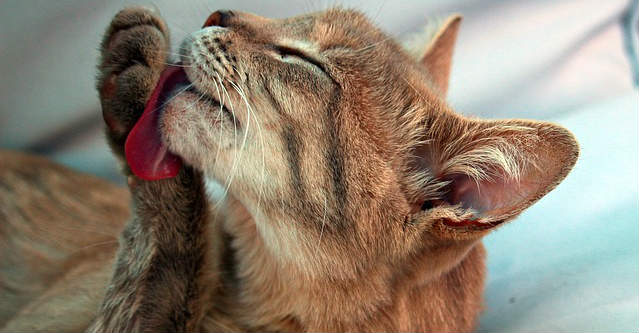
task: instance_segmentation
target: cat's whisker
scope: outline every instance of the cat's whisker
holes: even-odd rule
[[[246,148],[246,144],[248,136],[250,125],[250,117],[249,110],[247,107],[247,116],[246,125],[244,129],[244,136],[241,143],[239,151],[239,157],[236,157],[233,163],[231,170],[230,178],[228,180],[224,194],[225,195],[227,194],[237,172],[236,167],[239,161],[243,157],[244,151]],[[234,83],[227,79],[228,82],[237,90]],[[234,110],[231,111],[235,112]],[[230,100],[230,95],[229,98]]]
[[[404,77],[402,77],[403,81],[419,96],[423,102],[427,103],[428,107],[433,108],[434,108],[434,106],[430,99],[425,97]]]
[[[225,96],[222,92],[224,88],[221,83],[221,81],[218,85],[218,79],[215,78],[209,82],[206,82],[201,79],[198,79],[198,85],[205,86],[214,87],[217,93],[219,105],[218,111],[216,117],[216,121],[223,117],[223,110],[224,106]],[[220,205],[223,203],[226,196],[226,193],[219,198],[216,198],[216,202],[213,206],[214,213],[213,220],[217,220],[218,215],[220,211]],[[219,154],[222,146],[218,144],[218,145],[214,161],[218,161]],[[223,131],[219,131],[219,135],[218,142],[222,142]]]
[[[235,167],[235,163],[237,162],[237,152],[234,148],[233,164],[231,168],[231,172],[226,178],[224,186],[229,185],[229,179]],[[228,96],[229,102],[230,104],[230,96],[228,92],[222,82],[221,78],[219,74],[215,73],[221,89],[224,94],[223,96]],[[237,127],[234,122],[234,146],[238,145],[237,144]],[[226,197],[228,193],[228,187],[226,187],[222,195],[222,200],[217,203],[221,204]],[[234,112],[233,106],[231,106],[231,111]],[[222,135],[222,132],[220,132],[220,139]],[[218,153],[220,147],[218,145]]]
[[[205,2],[203,3],[204,7],[208,10],[208,13],[212,13],[216,11],[210,7],[209,4],[210,3]]]
[[[327,200],[325,195],[324,197],[324,212],[322,220],[322,224],[319,237],[318,243],[315,253],[317,257],[317,255],[321,246],[321,243],[324,230],[326,221],[327,209]]]
[[[211,81],[214,85],[216,89],[218,96],[219,106],[218,110],[217,119],[219,119],[225,115],[223,115],[224,111],[223,109],[224,107],[224,100],[225,96],[222,92],[223,87],[221,82],[218,82],[218,78]],[[219,198],[214,206],[215,215],[213,216],[214,220],[217,220],[217,217],[220,211],[219,206],[224,203],[226,197],[226,193],[223,196]],[[218,144],[215,157],[215,161],[219,160],[218,159],[221,148],[221,144]],[[222,142],[223,131],[219,131],[219,135],[218,142]]]
[[[262,169],[261,174],[262,178],[260,184],[260,189],[258,193],[257,209],[259,210],[262,198],[264,194],[265,172],[265,149],[262,130],[259,121],[249,103],[246,95],[243,89],[234,83],[230,82],[231,84],[238,93],[243,100],[247,108],[247,110],[250,115],[255,121],[257,128],[257,133],[259,137],[261,147],[262,157]]]
[[[158,50],[159,53],[162,54],[174,56],[179,58],[182,57],[186,58],[193,59],[193,57],[187,55],[183,55],[179,53],[172,52],[170,51]],[[98,46],[97,51],[101,53],[107,52],[111,52],[111,49],[107,47],[99,47]]]
[[[177,57],[181,59],[181,58],[185,58],[190,60],[194,59],[194,57],[184,54],[167,51],[160,51],[160,53],[171,56]]]
[[[212,71],[216,74],[217,78],[213,78],[211,82],[215,88],[218,96],[219,107],[218,114],[218,118],[215,120],[219,120],[223,115],[224,99],[225,95],[220,93],[220,88],[224,91],[226,90],[221,81],[220,80],[219,74],[216,73],[214,68],[212,68],[208,65],[206,65],[207,68],[211,68]],[[218,149],[216,153],[216,158],[215,158],[217,161],[218,154],[220,150],[220,146],[218,144]],[[207,56],[204,52],[198,52],[201,56],[205,57]],[[220,132],[220,139],[221,141],[221,136],[222,132]],[[219,82],[219,86],[218,88],[218,84]]]
[[[190,68],[194,66],[189,66],[181,64],[179,64],[182,58],[188,58],[188,60],[194,59],[188,56],[183,56],[179,54],[163,51],[159,51],[160,53],[176,57],[179,59],[175,61],[171,61],[169,58],[167,63],[167,61],[155,61],[152,63],[162,65],[178,67],[186,68]],[[106,52],[110,52],[108,49],[104,48],[98,48],[98,52],[102,53]]]
[[[221,92],[219,86],[217,80],[211,80],[214,85],[218,96],[219,106],[216,120],[217,120],[221,119],[224,115],[224,109],[223,111],[224,103],[224,97],[225,97]],[[217,151],[216,149],[215,161],[219,160],[218,159],[221,148],[221,145],[218,144]],[[221,141],[222,139],[223,131],[219,131],[219,135],[218,142],[223,142]]]
[[[371,18],[372,21],[378,21],[382,12],[382,11],[387,3],[387,2],[388,1],[384,0],[379,6],[375,14]]]
[[[77,253],[85,250],[90,248],[107,245],[116,244],[120,242],[116,238],[115,240],[105,241],[92,244],[78,248],[68,254],[68,256],[70,256]]]
[[[188,68],[192,68],[195,66],[189,65],[185,65],[173,63],[162,62],[158,62],[158,63],[163,64],[169,66],[175,67]]]
[[[189,30],[186,29],[182,26],[176,23],[175,19],[173,22],[167,22],[167,24],[168,26],[178,28],[176,29],[188,35],[192,33],[193,29]]]
[[[214,79],[209,82],[203,82],[200,79],[199,83],[205,85],[214,87],[216,91],[218,99],[219,105],[217,109],[216,121],[220,121],[221,118],[224,117],[224,106],[225,96],[222,92],[223,87],[220,81],[218,85],[218,80],[214,78]],[[217,161],[221,150],[221,145],[218,144],[215,156],[214,161]],[[219,137],[217,142],[222,142],[223,131],[219,131]]]
[[[256,116],[254,111],[248,102],[248,99],[245,92],[242,88],[232,83],[236,89],[240,95],[243,99],[249,111],[252,115],[256,122],[261,149],[262,155],[262,169],[261,173],[262,181],[261,179],[260,189],[258,192],[258,199],[257,206],[259,210],[262,197],[264,194],[264,186],[266,178],[265,169],[265,149],[262,129],[259,120]],[[238,75],[238,78],[242,76],[234,66],[233,69]]]
[[[245,129],[245,133],[242,146],[240,150],[239,158],[237,153],[237,149],[234,149],[234,159],[229,175],[226,180],[225,188],[222,197],[224,199],[227,195],[235,176],[236,170],[237,165],[239,161],[238,160],[242,157],[243,151],[243,147],[245,143],[247,137],[250,120],[249,118]],[[229,94],[226,88],[223,83],[222,79],[216,71],[215,73],[223,91],[226,95],[229,101],[230,107],[230,111],[235,114],[235,109],[233,105]],[[236,147],[237,145],[237,126],[235,121],[234,123],[234,141]]]
[[[157,109],[161,109],[163,108],[169,103],[192,87],[194,85],[191,83],[182,88],[176,93],[161,104]]]
[[[201,101],[206,96],[202,93],[198,93],[198,98],[193,102],[189,105],[185,107],[182,109],[180,110],[187,110],[191,108]]]
[[[321,3],[318,7],[318,3],[316,1],[312,0],[305,0],[304,2],[304,6],[302,7],[304,12],[311,12],[320,11],[321,9]]]
[[[367,51],[378,46],[379,45],[387,41],[392,39],[392,37],[388,37],[376,42],[362,48],[353,51],[356,52],[358,52],[356,53]]]

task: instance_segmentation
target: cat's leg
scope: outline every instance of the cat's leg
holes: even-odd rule
[[[99,313],[90,331],[100,332],[165,331],[196,331],[203,314],[208,293],[207,286],[214,285],[207,279],[207,208],[203,185],[199,175],[190,169],[184,168],[176,178],[149,182],[133,180],[130,185],[134,203],[134,217],[126,226],[121,237],[114,273]]]
[[[114,273],[98,315],[89,330],[94,332],[173,331],[194,331],[199,329],[199,323],[204,315],[209,287],[214,284],[208,281],[207,258],[208,241],[207,232],[207,202],[202,178],[199,172],[185,166],[175,178],[153,181],[144,181],[130,174],[125,166],[125,174],[129,174],[129,186],[133,200],[133,216],[122,233]],[[115,154],[122,158],[124,140],[143,110],[147,99],[165,65],[169,44],[166,26],[156,14],[144,8],[128,8],[117,14],[110,25],[104,38],[98,83],[104,118],[108,126],[107,136]]]

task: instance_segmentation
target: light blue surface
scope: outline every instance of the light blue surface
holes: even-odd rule
[[[581,156],[573,171],[560,186],[510,224],[496,231],[485,239],[488,252],[489,276],[486,293],[486,312],[482,319],[482,330],[510,332],[517,331],[580,331],[623,332],[636,331],[639,326],[639,253],[638,240],[639,230],[637,172],[639,148],[637,130],[639,105],[637,91],[629,95],[585,108],[555,121],[573,130],[581,145]]]

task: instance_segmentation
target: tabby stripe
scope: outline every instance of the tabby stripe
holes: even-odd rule
[[[270,88],[268,83],[263,85],[269,97],[271,103],[275,109],[282,118],[284,126],[282,133],[282,140],[287,150],[287,157],[290,173],[291,171],[291,183],[296,195],[294,199],[295,202],[304,201],[307,199],[307,195],[304,184],[302,179],[300,163],[300,143],[299,138],[292,124],[293,121],[286,112],[275,96]]]
[[[305,200],[307,197],[302,179],[300,163],[300,145],[299,138],[295,132],[293,126],[289,123],[285,123],[282,135],[283,141],[286,147],[288,154],[287,154],[289,169],[291,172],[291,182],[293,189],[296,193],[298,200]]]
[[[336,123],[338,119],[337,111],[340,99],[340,93],[338,88],[333,93],[333,95],[328,106],[327,121],[328,126],[327,131],[328,146],[326,160],[328,171],[330,169],[336,210],[335,211],[337,215],[333,217],[332,226],[339,228],[345,228],[348,224],[344,210],[347,206],[347,184],[345,178],[345,166],[341,142]]]

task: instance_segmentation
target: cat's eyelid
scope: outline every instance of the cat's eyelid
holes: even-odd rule
[[[292,47],[279,45],[275,47],[276,51],[282,56],[296,56],[305,60],[315,60],[305,52],[301,50]]]
[[[322,72],[326,73],[326,70],[323,64],[319,60],[314,57],[310,56],[307,52],[303,51],[298,48],[284,45],[275,45],[275,49],[281,57],[292,56],[297,57],[319,68]]]
[[[316,45],[310,42],[300,40],[288,39],[282,39],[274,43],[278,47],[279,47],[296,51],[305,54],[305,55],[317,53],[318,49]]]

